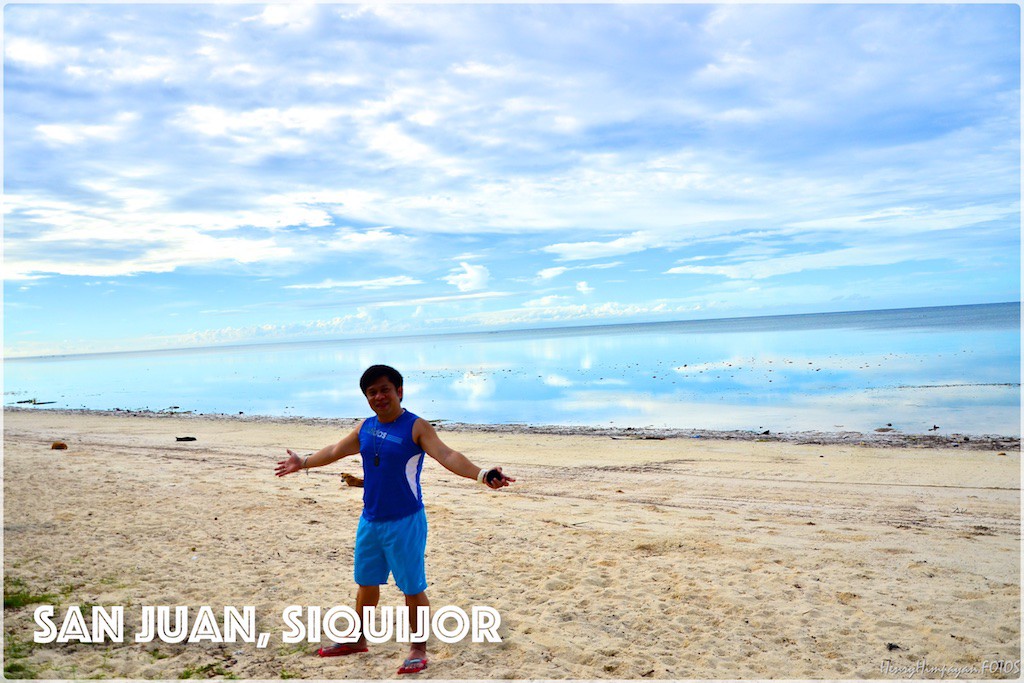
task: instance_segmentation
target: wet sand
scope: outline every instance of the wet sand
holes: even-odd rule
[[[427,563],[433,606],[489,605],[501,613],[500,643],[430,643],[430,668],[419,678],[510,679],[909,678],[940,678],[941,667],[962,669],[961,678],[1017,678],[1018,672],[994,663],[1020,660],[1020,452],[1016,439],[887,445],[888,435],[810,439],[771,435],[558,432],[515,426],[493,429],[438,424],[443,439],[479,464],[502,464],[519,482],[498,493],[450,474],[428,457],[422,479],[430,530]],[[337,440],[355,423],[324,420],[277,420],[25,410],[4,412],[4,593],[32,595],[56,606],[57,624],[70,605],[125,605],[125,643],[32,644],[34,603],[5,610],[5,665],[43,678],[393,678],[406,649],[395,641],[373,646],[369,653],[328,660],[314,656],[316,645],[282,643],[284,606],[352,604],[351,554],[362,490],[343,485],[341,472],[359,473],[358,458],[278,480],[271,473],[287,447],[305,453]],[[132,643],[144,605],[256,607],[258,629],[270,633],[270,643]],[[383,589],[381,604],[401,605],[401,595],[392,583]],[[54,440],[66,441],[68,450],[50,450]]]

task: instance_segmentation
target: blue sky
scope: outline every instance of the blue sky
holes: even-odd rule
[[[1020,299],[1020,9],[1015,5],[103,5],[6,5],[4,11],[4,347],[6,356],[419,333],[1015,301]]]

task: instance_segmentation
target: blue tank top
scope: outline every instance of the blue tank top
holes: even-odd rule
[[[363,508],[362,516],[369,521],[385,521],[403,518],[423,508],[420,480],[424,453],[413,439],[412,432],[417,416],[406,410],[393,422],[381,423],[376,416],[366,419],[359,432],[360,449],[364,476]]]

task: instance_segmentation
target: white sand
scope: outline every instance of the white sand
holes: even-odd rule
[[[502,464],[519,482],[498,493],[452,475],[428,458],[422,479],[430,527],[428,575],[433,606],[493,605],[502,615],[501,644],[430,642],[430,668],[420,678],[688,679],[725,678],[906,678],[894,667],[978,667],[968,678],[1016,678],[1018,673],[981,670],[985,662],[1020,659],[1020,452],[818,446],[697,439],[621,440],[592,436],[442,432],[442,438],[479,464]],[[18,664],[45,678],[177,678],[183,675],[247,678],[393,678],[406,648],[394,642],[373,646],[368,654],[325,660],[312,655],[316,645],[282,645],[280,612],[286,605],[351,605],[354,592],[351,557],[361,491],[340,484],[340,472],[359,472],[358,458],[279,480],[271,472],[287,447],[306,453],[338,439],[346,430],[331,425],[184,417],[136,417],[38,412],[4,412],[4,573],[9,587],[52,596],[60,619],[69,605],[126,605],[126,643],[32,644],[34,605],[5,610],[5,665]],[[259,629],[273,634],[265,650],[248,643],[138,644],[131,641],[142,605],[256,606]],[[402,603],[393,583],[382,590],[382,605]],[[49,450],[56,438],[68,442],[68,451]]]

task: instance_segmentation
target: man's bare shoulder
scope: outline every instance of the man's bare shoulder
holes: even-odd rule
[[[435,431],[433,425],[426,419],[417,416],[412,429],[413,435],[424,434],[430,433]]]

